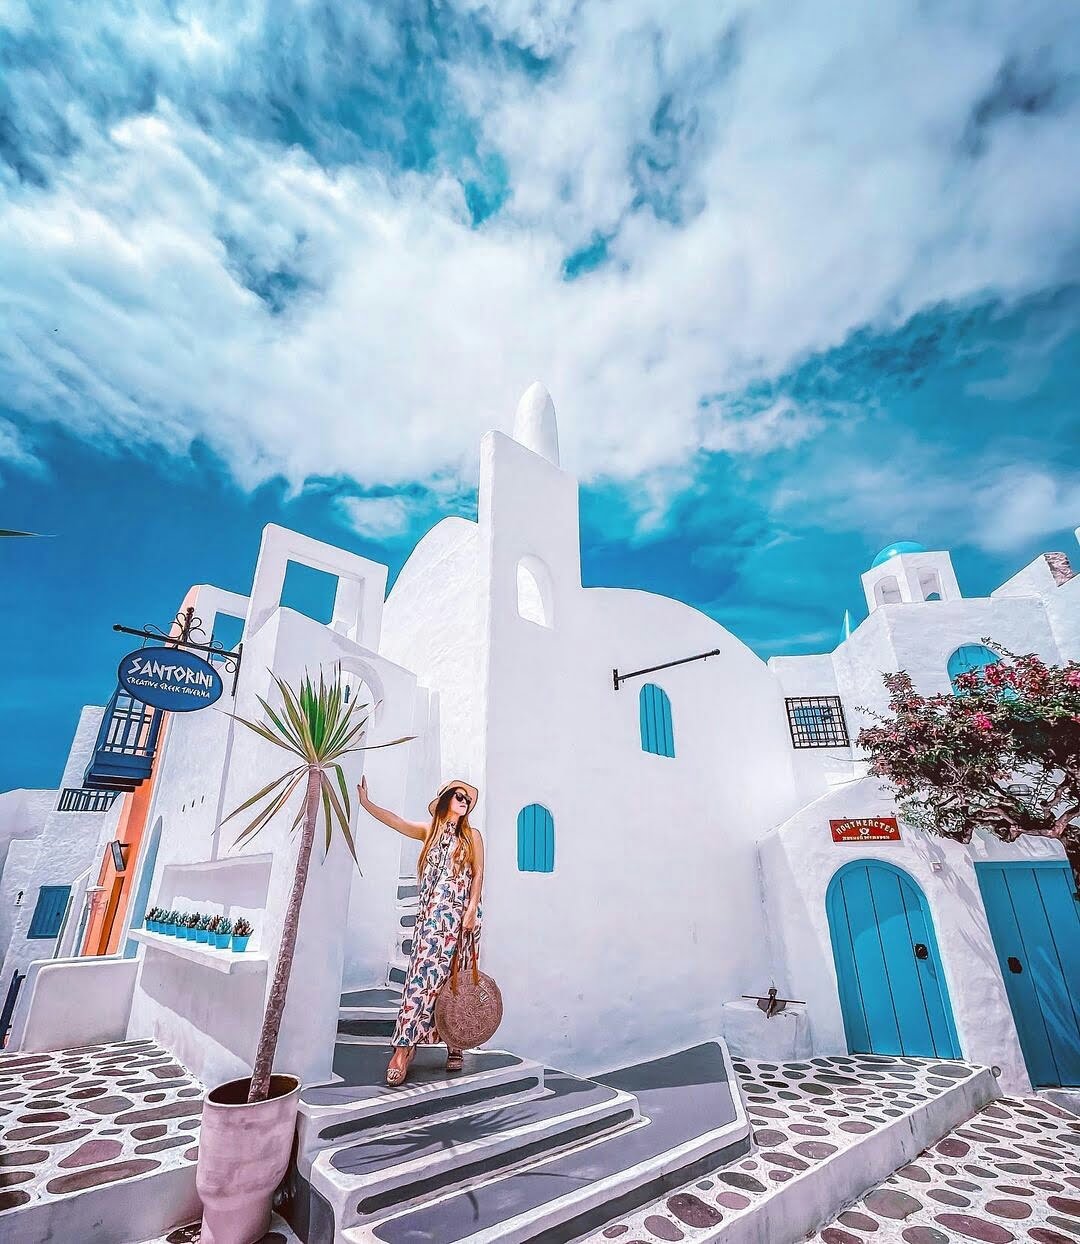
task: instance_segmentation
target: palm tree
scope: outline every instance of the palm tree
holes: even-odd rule
[[[354,842],[349,826],[351,812],[348,788],[339,760],[349,753],[400,744],[415,736],[408,736],[368,748],[361,745],[368,718],[357,714],[368,706],[347,701],[342,685],[340,667],[335,667],[333,682],[327,684],[320,670],[317,687],[306,673],[297,692],[282,679],[272,674],[283,701],[277,711],[258,696],[269,722],[257,723],[239,717],[235,719],[300,762],[272,781],[226,817],[225,822],[264,800],[263,807],[237,838],[234,845],[251,840],[285,805],[303,783],[304,797],[290,829],[303,828],[293,884],[285,914],[275,974],[266,1005],[248,1096],[248,1103],[266,1100],[291,971],[301,908],[321,803],[327,853],[337,825],[358,867]]]

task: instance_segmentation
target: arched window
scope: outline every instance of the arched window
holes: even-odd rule
[[[902,598],[897,578],[889,576],[879,580],[875,587],[875,598],[878,604],[900,603]]]
[[[927,570],[919,573],[919,586],[923,601],[936,601],[942,599],[940,578],[936,570]]]
[[[664,690],[655,684],[645,684],[641,690],[639,698],[640,729],[642,750],[649,753],[673,758],[675,754],[670,701]]]
[[[958,675],[968,673],[979,673],[988,666],[997,663],[999,658],[991,649],[981,644],[965,644],[955,650],[949,659],[947,669],[955,691],[955,680]]]
[[[538,804],[531,804],[519,811],[517,822],[518,871],[554,872],[554,820],[549,810]]]
[[[526,620],[547,628],[553,627],[553,595],[550,574],[546,565],[537,557],[528,555],[521,558],[517,567],[517,607],[519,616]]]

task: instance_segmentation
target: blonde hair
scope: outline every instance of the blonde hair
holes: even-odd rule
[[[457,787],[452,786],[440,795],[417,862],[417,876],[422,877],[428,855],[448,817],[452,796]],[[457,829],[459,840],[455,847],[452,871],[457,874],[467,867],[475,876],[476,862],[475,832],[469,823],[467,814],[459,819]]]

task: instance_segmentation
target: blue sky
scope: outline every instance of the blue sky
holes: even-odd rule
[[[58,0],[43,11],[7,5],[0,32],[0,525],[50,533],[0,548],[0,787],[54,784],[80,704],[106,699],[125,643],[111,624],[165,622],[192,581],[246,589],[263,523],[277,521],[399,567],[418,537],[445,513],[474,514],[477,437],[489,427],[509,428],[518,394],[539,377],[556,400],[565,464],[581,477],[585,582],[647,587],[702,607],[764,655],[831,649],[845,608],[863,616],[858,576],[879,547],[901,537],[952,550],[963,589],[984,593],[1046,548],[1078,553],[1071,531],[1080,521],[1080,151],[1080,16],[1057,3],[848,6],[620,3],[447,0],[440,4],[209,3],[77,6]],[[316,608],[316,592],[298,584],[296,603]]]

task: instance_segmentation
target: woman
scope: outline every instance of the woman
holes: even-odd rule
[[[411,822],[369,801],[366,778],[362,778],[358,790],[361,806],[376,819],[408,837],[424,842],[418,859],[419,907],[401,1006],[392,1040],[395,1050],[387,1069],[386,1083],[393,1088],[404,1083],[417,1045],[439,1042],[433,1011],[437,995],[450,974],[453,958],[462,937],[478,938],[481,918],[480,905],[484,867],[484,849],[480,833],[469,824],[468,816],[475,806],[478,794],[476,788],[460,780],[444,784],[429,806],[430,824]],[[445,1070],[454,1072],[462,1070],[463,1052],[449,1047]]]

